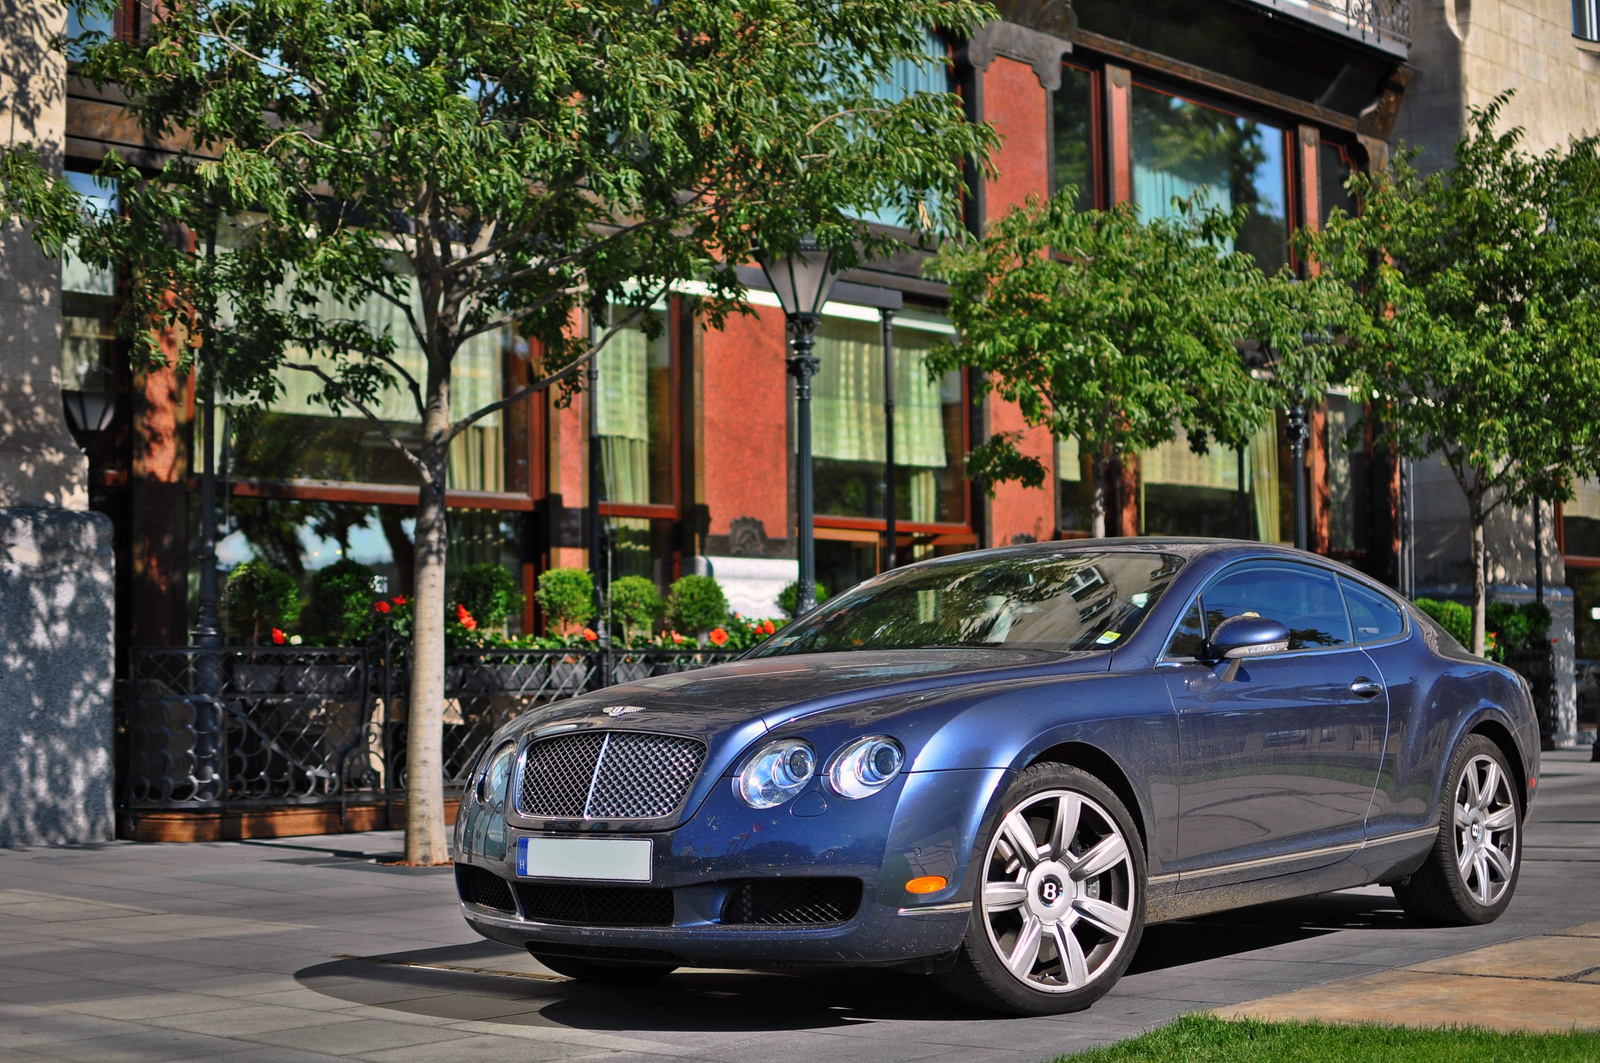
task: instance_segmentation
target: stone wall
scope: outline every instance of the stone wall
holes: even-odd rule
[[[71,843],[111,839],[113,827],[113,719],[112,684],[114,591],[111,522],[102,514],[51,508],[0,508],[0,734],[0,846]]]

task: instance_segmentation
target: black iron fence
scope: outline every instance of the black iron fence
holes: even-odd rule
[[[409,645],[405,640],[381,636],[364,646],[343,648],[255,647],[133,649],[122,708],[125,739],[121,789],[124,807],[134,811],[390,801],[404,794]],[[610,650],[576,648],[555,650],[473,649],[447,652],[443,745],[445,786],[459,789],[490,737],[503,724],[527,709],[619,683],[704,667],[738,657],[738,650]]]

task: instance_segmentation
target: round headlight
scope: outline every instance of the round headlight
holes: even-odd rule
[[[838,795],[847,799],[856,799],[868,796],[882,789],[898,775],[904,763],[904,752],[897,741],[887,736],[877,735],[863,737],[848,744],[835,754],[828,766],[827,773],[832,788]]]
[[[734,792],[749,806],[760,809],[774,807],[798,795],[815,775],[816,757],[813,747],[807,742],[799,739],[786,739],[769,743],[758,750],[748,761],[734,781]]]
[[[510,779],[515,758],[515,743],[508,742],[497,748],[487,760],[483,774],[479,780],[478,798],[498,813],[505,807]]]

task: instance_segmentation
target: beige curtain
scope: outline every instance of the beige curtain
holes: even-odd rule
[[[1571,500],[1563,504],[1563,516],[1600,520],[1600,481],[1590,479],[1574,482],[1575,497]]]
[[[1140,457],[1140,470],[1144,483],[1158,483],[1211,488],[1235,491],[1239,489],[1236,454],[1234,450],[1212,444],[1205,455],[1196,454],[1190,447],[1186,432],[1180,426],[1174,439],[1155,448],[1143,452]]]
[[[1267,424],[1255,434],[1247,448],[1247,469],[1252,481],[1252,500],[1259,540],[1267,542],[1281,542],[1280,508],[1278,488],[1279,478],[1277,433],[1275,421],[1269,420]]]
[[[1080,443],[1076,435],[1062,439],[1058,438],[1056,442],[1057,472],[1060,481],[1078,482],[1082,481],[1082,463],[1080,455]]]
[[[599,353],[597,358],[598,378],[598,418],[607,501],[641,504],[650,502],[648,391],[649,345],[643,330],[629,329],[617,333]]]

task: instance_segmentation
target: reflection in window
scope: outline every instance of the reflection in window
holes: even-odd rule
[[[242,479],[414,484],[420,480],[412,463],[388,442],[379,428],[360,412],[348,407],[336,414],[310,397],[322,389],[321,379],[310,373],[285,367],[277,372],[281,393],[264,410],[232,409],[227,413],[229,475]],[[526,462],[516,460],[507,476],[507,450],[518,446],[505,438],[503,413],[496,412],[481,419],[451,442],[446,480],[451,489],[494,492],[526,490]],[[451,414],[457,418],[502,398],[503,334],[497,331],[475,336],[460,347],[452,363]],[[351,308],[324,293],[314,311],[325,320],[360,320],[380,333],[386,329],[395,342],[394,359],[421,384],[426,380],[426,358],[400,308],[374,296]],[[397,387],[385,389],[371,408],[402,444],[420,448],[423,427],[409,390],[397,376]],[[285,361],[332,361],[322,354],[289,349]]]
[[[605,502],[637,504],[672,504],[670,345],[664,329],[652,340],[642,327],[619,331],[598,354],[598,417],[605,482]],[[664,315],[656,314],[657,325],[664,325]]]
[[[1059,527],[1067,531],[1090,532],[1092,528],[1093,486],[1092,462],[1080,452],[1080,441],[1075,437],[1057,440],[1057,474],[1060,518]]]
[[[889,77],[875,88],[874,96],[887,103],[897,103],[916,93],[945,93],[950,91],[947,47],[937,35],[931,31],[924,34],[923,53],[931,61],[919,63],[906,59],[894,60]],[[885,204],[879,210],[857,214],[862,220],[888,226],[903,227],[906,223],[901,206]]]
[[[1355,215],[1356,204],[1344,185],[1356,169],[1347,149],[1337,144],[1322,141],[1319,152],[1318,194],[1320,223],[1325,225],[1334,207],[1342,209],[1347,215]]]
[[[1186,200],[1203,190],[1206,203],[1228,210],[1241,203],[1249,209],[1236,241],[1235,248],[1253,255],[1264,270],[1273,272],[1288,262],[1288,223],[1284,132],[1279,129],[1147,88],[1135,87],[1132,93],[1132,154],[1134,198],[1145,218],[1174,216],[1173,197]]]
[[[672,581],[672,521],[664,519],[609,517],[604,522],[609,548],[606,554],[610,565],[608,579],[612,580],[636,574],[651,580],[664,590]]]
[[[1358,551],[1367,549],[1370,522],[1369,499],[1370,458],[1361,426],[1363,415],[1362,407],[1345,396],[1330,395],[1327,402],[1326,443],[1329,502],[1329,548],[1336,551]]]
[[[1057,192],[1070,185],[1077,189],[1076,210],[1088,210],[1096,206],[1096,186],[1094,160],[1095,107],[1092,76],[1089,71],[1063,63],[1061,86],[1053,93],[1053,157],[1052,191]]]
[[[1140,454],[1142,533],[1154,535],[1184,535],[1252,538],[1271,542],[1279,539],[1278,444],[1271,423],[1256,434],[1241,455],[1237,450],[1212,444],[1205,455],[1195,453],[1181,425],[1174,440]]]
[[[865,517],[883,517],[885,451],[882,332],[879,323],[829,317],[818,330],[816,352],[822,365],[813,382],[813,452],[818,514]],[[940,332],[918,328],[918,320],[901,316],[895,321],[895,453],[897,473],[896,519],[915,523],[962,521],[961,417],[962,413],[960,374],[953,371],[931,381],[926,370],[926,356]],[[929,322],[942,331],[943,323]]]
[[[1253,565],[1231,572],[1203,590],[1202,597],[1207,635],[1226,619],[1250,613],[1283,623],[1290,631],[1290,650],[1350,644],[1351,631],[1342,595],[1332,574],[1300,565]]]
[[[1564,554],[1582,557],[1600,557],[1600,481],[1590,479],[1574,482],[1575,497],[1562,505]]]
[[[61,386],[67,390],[94,392],[110,392],[116,320],[116,271],[91,266],[75,256],[71,244],[63,251],[61,265],[62,309]],[[116,190],[87,173],[67,171],[64,176],[70,187],[82,197],[89,209],[105,215],[117,210]]]
[[[82,61],[87,46],[95,46],[112,38],[115,32],[116,17],[99,7],[93,7],[80,2],[68,3],[66,34],[68,59],[73,62]],[[89,34],[97,35],[90,39]]]

